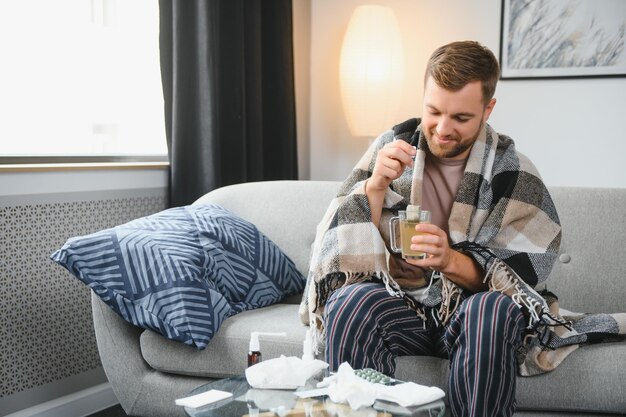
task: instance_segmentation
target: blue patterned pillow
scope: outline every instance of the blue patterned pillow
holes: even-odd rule
[[[171,339],[204,349],[220,327],[224,319],[240,312],[276,303],[286,296],[302,292],[306,280],[290,259],[251,223],[216,205],[205,204],[173,208],[86,236],[72,238],[50,257],[91,288],[102,300],[127,321],[137,326],[154,330]]]

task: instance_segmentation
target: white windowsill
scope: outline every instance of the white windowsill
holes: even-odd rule
[[[87,163],[55,163],[33,164],[0,164],[0,173],[11,172],[49,172],[66,171],[111,170],[133,170],[156,169],[165,169],[169,168],[169,162],[91,162]]]
[[[13,167],[6,165],[0,165],[0,196],[13,196],[57,193],[92,192],[116,190],[159,189],[168,188],[169,166],[168,162],[118,162],[116,163],[89,163],[17,165]]]

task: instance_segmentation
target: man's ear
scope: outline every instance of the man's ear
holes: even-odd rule
[[[495,106],[496,102],[496,98],[492,98],[486,106],[485,109],[483,116],[483,123],[486,123],[489,118],[492,111]]]

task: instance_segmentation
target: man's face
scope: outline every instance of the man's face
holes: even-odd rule
[[[479,134],[483,124],[487,121],[495,104],[495,99],[491,99],[486,107],[482,101],[482,90],[480,81],[470,82],[460,90],[453,92],[438,86],[430,76],[425,84],[424,99],[424,104],[422,116],[422,128],[431,152],[435,157],[460,160],[467,158],[471,149]]]

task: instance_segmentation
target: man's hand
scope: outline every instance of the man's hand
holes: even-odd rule
[[[417,234],[412,237],[412,241],[411,250],[423,252],[426,254],[426,258],[417,260],[406,259],[408,263],[424,268],[442,272],[447,277],[462,287],[474,292],[485,290],[487,286],[483,283],[484,273],[482,269],[473,259],[466,255],[450,248],[447,233],[434,224],[420,223],[415,228]]]
[[[372,175],[368,181],[368,187],[372,187],[372,191],[385,191],[393,180],[399,178],[404,170],[408,166],[413,166],[413,159],[416,154],[416,149],[404,140],[394,140],[386,145],[378,151]]]
[[[400,177],[407,166],[413,166],[413,159],[417,152],[415,148],[404,140],[394,140],[383,147],[378,151],[372,175],[367,181],[365,185],[365,190],[368,200],[370,208],[372,222],[377,226],[379,225],[384,198],[387,190],[392,181]]]
[[[425,223],[420,223],[415,227],[417,234],[412,237],[411,242],[412,242],[411,249],[413,251],[423,252],[427,255],[425,259],[417,260],[422,264],[418,265],[427,268],[444,272],[450,263],[452,249],[449,247],[447,234],[439,227],[433,224]]]

